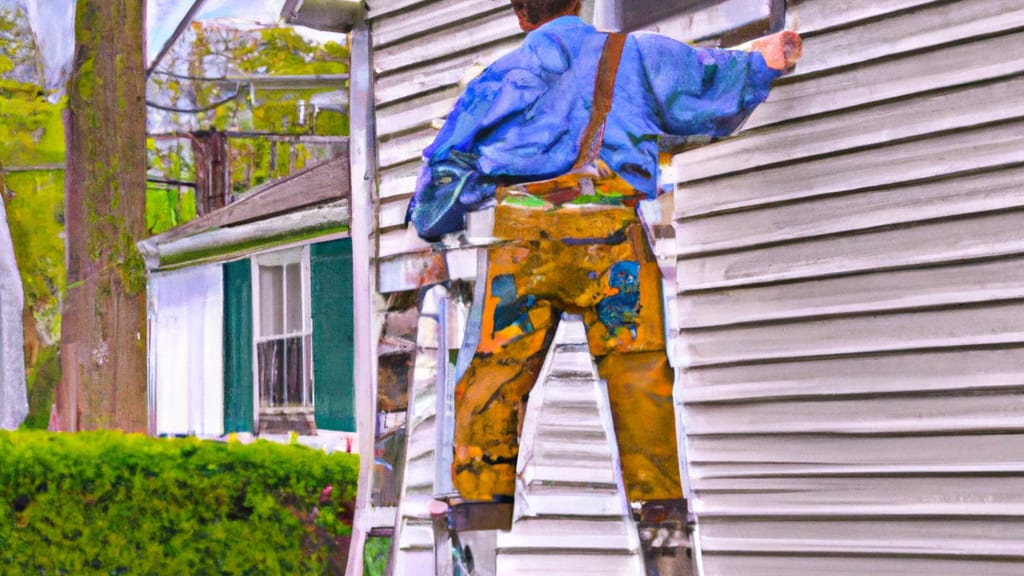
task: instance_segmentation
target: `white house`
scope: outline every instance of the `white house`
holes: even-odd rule
[[[660,256],[667,261],[670,316],[689,502],[695,519],[695,569],[706,575],[899,573],[1011,575],[1024,571],[1024,491],[1024,351],[1022,293],[1024,206],[1020,190],[1024,151],[1021,43],[1024,39],[1024,5],[1006,0],[898,0],[846,2],[827,0],[597,0],[584,6],[586,14],[608,28],[657,31],[680,39],[731,45],[784,25],[805,37],[804,58],[734,137],[702,147],[667,147],[673,158],[662,178],[676,188],[659,235]],[[424,274],[435,271],[436,254],[405,228],[403,217],[424,149],[458,94],[466,69],[490,62],[522,39],[506,0],[472,1],[370,0],[367,25],[353,33],[353,86],[353,211],[373,217],[360,232],[370,272],[364,297],[374,319],[398,312],[388,306],[419,290]],[[429,536],[428,509],[393,510],[363,500],[361,511],[371,531],[401,530],[405,519],[418,515]],[[476,253],[470,248],[449,254],[450,278],[473,279]],[[389,324],[365,322],[368,359]],[[459,330],[444,325],[433,345],[458,338]],[[370,361],[362,377],[376,391],[377,367]],[[425,536],[414,550],[444,557]],[[458,323],[460,316],[434,312],[432,322]],[[374,415],[375,395],[367,393],[360,410]],[[579,558],[587,557],[586,539],[577,538]],[[373,485],[372,469],[364,468],[364,489]],[[416,476],[423,485],[440,480]]]
[[[240,200],[139,244],[148,266],[149,377],[151,433],[160,434],[193,434],[211,436],[240,432],[268,435],[297,432],[304,436],[356,432],[353,400],[352,255],[349,235],[348,157],[344,155],[263,185],[244,195]]]

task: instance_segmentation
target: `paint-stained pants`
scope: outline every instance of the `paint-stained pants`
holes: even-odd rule
[[[621,206],[564,206],[555,210],[500,204],[495,211],[495,236],[509,241],[489,250],[486,292],[479,344],[476,353],[455,389],[455,453],[452,479],[466,501],[489,501],[514,496],[519,433],[527,396],[536,382],[562,312],[583,314],[589,346],[600,376],[607,384],[625,485],[629,498],[638,501],[681,498],[673,398],[673,372],[666,357],[661,289],[661,274],[645,240],[643,227],[632,208]]]

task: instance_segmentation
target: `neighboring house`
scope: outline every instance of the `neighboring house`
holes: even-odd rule
[[[588,8],[605,26],[626,30],[649,29],[690,41],[719,38],[727,46],[781,23],[805,35],[805,57],[735,137],[699,148],[668,148],[674,159],[664,179],[675,184],[674,202],[658,234],[660,255],[675,266],[668,301],[686,450],[686,481],[698,527],[694,540],[698,570],[707,575],[861,573],[1020,574],[1024,561],[1019,545],[1024,532],[1024,343],[1021,328],[1024,275],[1024,205],[1019,186],[1024,157],[1021,43],[1024,39],[1024,6],[1003,0],[894,0],[883,2],[740,0],[598,0]],[[518,44],[521,36],[505,0],[441,3],[410,0],[370,0],[367,29],[354,33],[353,71],[372,62],[372,75],[353,96],[353,165],[367,172],[354,191],[376,218],[369,226],[373,314],[387,318],[436,271],[436,254],[403,225],[405,206],[414,188],[421,153],[457,96],[467,68],[488,62]],[[450,277],[473,280],[477,256],[471,248],[449,254]],[[366,505],[366,522],[383,533],[396,524],[396,511]],[[368,345],[393,336],[383,321]],[[486,231],[486,214],[470,225]],[[364,467],[363,492],[373,482]],[[440,335],[460,333],[450,325]]]
[[[148,297],[150,421],[152,433],[216,436],[237,431],[264,435],[295,432],[305,436],[326,431],[354,433],[352,255],[349,233],[349,171],[347,154],[255,188],[231,204],[139,244],[149,269]]]

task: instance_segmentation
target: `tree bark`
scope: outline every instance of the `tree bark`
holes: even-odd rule
[[[106,428],[145,433],[148,421],[145,318],[145,269],[135,244],[145,233],[145,188],[144,3],[137,0],[78,0],[75,27],[75,63],[69,83],[69,101],[66,119],[67,141],[66,199],[67,287],[62,320],[62,382],[57,397],[61,428],[69,431]]]

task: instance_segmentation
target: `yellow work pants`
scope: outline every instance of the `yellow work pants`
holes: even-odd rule
[[[507,241],[488,251],[487,281],[480,338],[475,355],[456,386],[453,482],[464,500],[489,501],[513,497],[520,422],[525,411],[526,398],[537,379],[562,312],[582,314],[586,326],[589,346],[600,376],[607,385],[626,490],[631,501],[682,499],[672,393],[674,378],[666,356],[660,271],[646,242],[643,227],[633,208],[624,206],[568,205],[556,209],[500,204],[496,209],[494,235]]]

